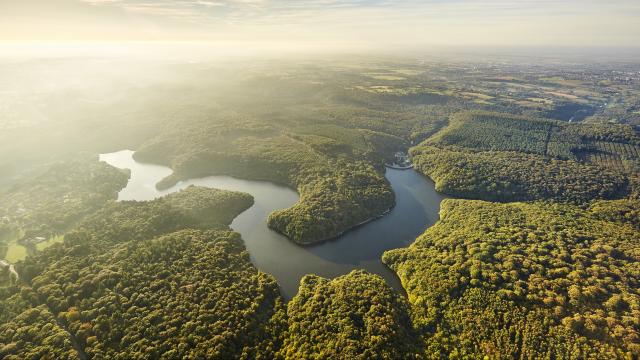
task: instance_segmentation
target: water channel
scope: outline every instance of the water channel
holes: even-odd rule
[[[250,193],[255,199],[254,205],[236,217],[230,226],[242,235],[251,258],[256,267],[276,278],[287,300],[296,294],[301,277],[311,273],[330,278],[345,274],[354,269],[362,269],[381,275],[395,290],[404,291],[396,275],[382,264],[381,257],[385,250],[409,246],[422,231],[437,222],[440,202],[446,197],[435,191],[434,183],[413,170],[386,169],[386,175],[396,195],[396,206],[386,215],[347,232],[334,240],[311,246],[300,246],[268,228],[266,222],[268,214],[275,210],[289,207],[299,199],[298,194],[292,189],[268,182],[246,180],[225,176],[211,176],[183,181],[166,190],[157,190],[155,184],[173,171],[168,167],[137,162],[132,157],[133,151],[125,150],[101,155],[100,159],[115,167],[131,170],[131,177],[128,184],[119,194],[118,200],[150,200],[177,191],[191,185],[202,186]]]

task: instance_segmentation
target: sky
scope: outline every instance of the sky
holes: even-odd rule
[[[0,0],[0,42],[8,43],[71,42],[210,42],[225,44],[245,44],[249,46],[274,46],[308,48],[415,48],[433,46],[563,46],[588,47],[640,47],[640,0],[409,0],[401,1],[379,0],[86,0]]]

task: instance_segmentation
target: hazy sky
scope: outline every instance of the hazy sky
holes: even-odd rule
[[[79,0],[0,0],[0,41],[203,41],[290,44],[294,43],[304,46],[328,46],[361,47],[450,45],[455,46],[515,45],[526,46],[613,46],[640,47],[640,0],[423,0],[392,1],[380,0]]]

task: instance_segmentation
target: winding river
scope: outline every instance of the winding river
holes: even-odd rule
[[[386,174],[396,196],[396,206],[385,216],[349,231],[334,240],[311,246],[299,246],[267,227],[266,221],[268,214],[275,210],[290,207],[300,198],[294,190],[268,182],[244,180],[226,176],[211,176],[183,181],[166,190],[157,190],[154,185],[173,171],[168,167],[137,162],[132,157],[134,151],[125,150],[101,155],[100,159],[115,167],[131,170],[131,177],[128,184],[119,194],[118,200],[150,200],[193,185],[245,192],[251,194],[255,200],[254,205],[234,219],[230,227],[241,234],[253,263],[261,270],[272,275],[277,279],[285,299],[290,300],[297,292],[300,278],[311,273],[330,278],[345,274],[354,269],[363,269],[380,275],[396,290],[404,292],[397,276],[381,262],[382,253],[387,250],[407,246],[428,227],[437,222],[440,203],[446,196],[435,192],[434,183],[412,170],[401,170],[387,169]]]

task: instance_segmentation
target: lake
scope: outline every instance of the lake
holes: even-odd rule
[[[173,171],[168,167],[137,162],[132,157],[133,151],[125,150],[101,155],[100,159],[115,167],[131,170],[131,177],[126,187],[119,193],[118,200],[150,200],[193,185],[250,193],[255,199],[254,205],[236,217],[230,226],[242,235],[252,261],[257,268],[272,275],[277,279],[285,299],[290,300],[297,292],[300,279],[307,274],[316,274],[330,279],[357,269],[363,269],[380,275],[396,290],[404,292],[397,276],[380,261],[384,251],[410,245],[426,228],[437,222],[440,205],[445,196],[436,192],[433,182],[412,170],[401,170],[387,169],[386,174],[396,196],[396,206],[385,216],[351,230],[334,240],[311,246],[299,246],[266,226],[267,215],[275,210],[289,207],[298,201],[299,196],[295,190],[268,182],[246,180],[225,176],[211,176],[183,181],[166,190],[157,190],[154,185]]]

